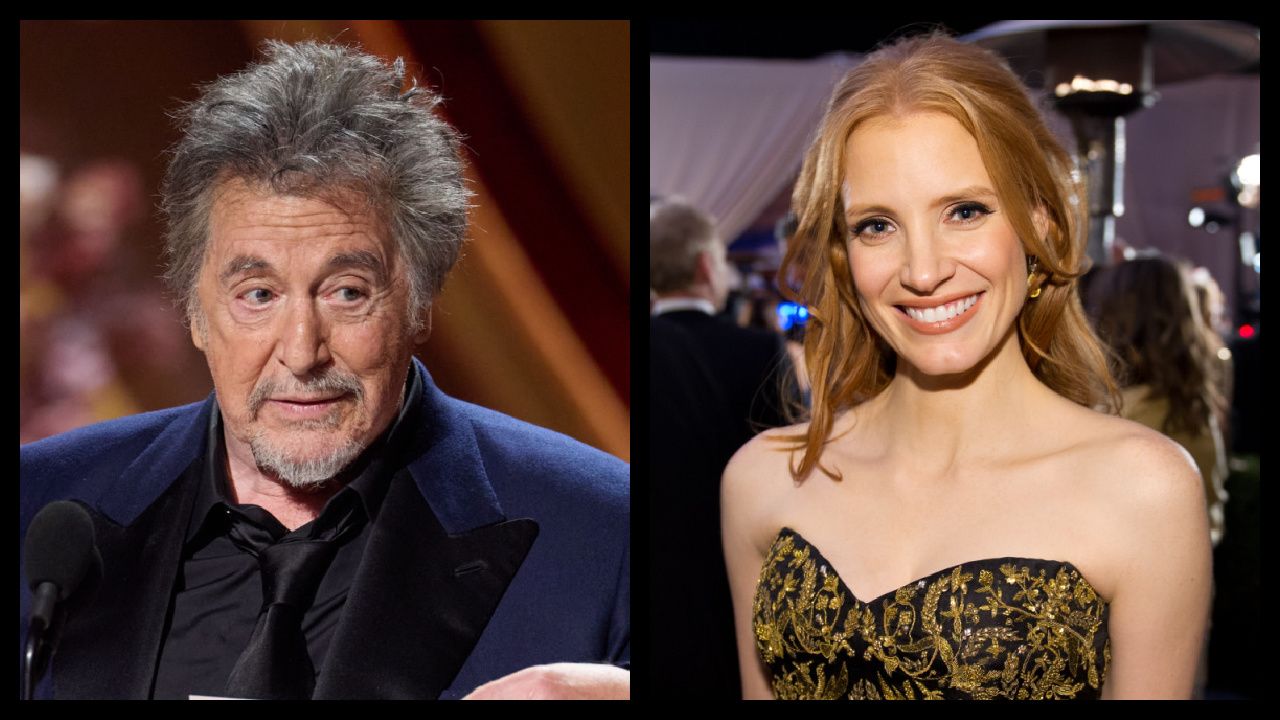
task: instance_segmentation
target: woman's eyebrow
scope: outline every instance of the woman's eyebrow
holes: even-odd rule
[[[929,207],[934,208],[962,200],[985,196],[996,196],[995,192],[984,185],[971,185],[935,199],[930,203]],[[872,213],[893,214],[894,210],[884,205],[874,204],[870,205],[853,205],[846,212],[847,218]]]

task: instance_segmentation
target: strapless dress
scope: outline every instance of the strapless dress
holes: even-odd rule
[[[791,528],[781,529],[764,562],[753,605],[753,625],[758,650],[769,671],[774,695],[782,699],[1098,699],[1111,658],[1107,629],[1108,605],[1070,562],[1011,557],[977,560],[946,568],[876,598],[860,601],[816,548]]]

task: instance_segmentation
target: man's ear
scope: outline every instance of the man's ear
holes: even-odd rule
[[[694,283],[700,285],[705,284],[709,284],[714,276],[715,269],[714,260],[710,251],[703,251],[698,253],[695,271]]]
[[[417,345],[425,344],[431,335],[432,327],[432,305],[430,305],[422,311],[422,329],[415,334],[414,341]]]
[[[195,347],[203,353],[206,349],[207,329],[205,328],[203,319],[199,317],[198,312],[193,312],[188,317],[188,324],[190,328],[192,341]]]

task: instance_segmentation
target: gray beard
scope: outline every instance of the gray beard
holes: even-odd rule
[[[365,446],[355,439],[346,439],[337,447],[318,457],[299,459],[283,448],[270,442],[264,432],[254,432],[249,439],[249,445],[256,464],[262,470],[273,474],[284,484],[297,490],[306,491],[318,490],[344,470],[365,450]],[[334,371],[301,385],[306,391],[336,391],[352,394],[357,405],[365,400],[363,388],[354,377]],[[333,412],[326,416],[290,424],[290,429],[305,430],[340,430],[341,424],[340,417]],[[249,406],[254,416],[273,393],[280,389],[281,382],[269,381],[255,388],[249,399]]]
[[[318,457],[300,459],[293,457],[286,451],[273,445],[262,434],[255,434],[250,440],[249,445],[256,464],[261,469],[273,474],[286,485],[297,490],[306,491],[318,490],[349,466],[366,449],[357,440],[349,440],[325,454]]]

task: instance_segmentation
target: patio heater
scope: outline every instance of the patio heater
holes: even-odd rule
[[[1000,52],[1029,87],[1048,90],[1054,107],[1069,119],[1075,136],[1077,169],[1084,174],[1088,190],[1089,239],[1088,254],[1098,266],[1112,262],[1116,218],[1124,214],[1125,116],[1156,103],[1158,85],[1187,80],[1215,73],[1237,71],[1257,63],[1261,52],[1258,28],[1228,21],[1087,20],[999,21],[960,38]]]

